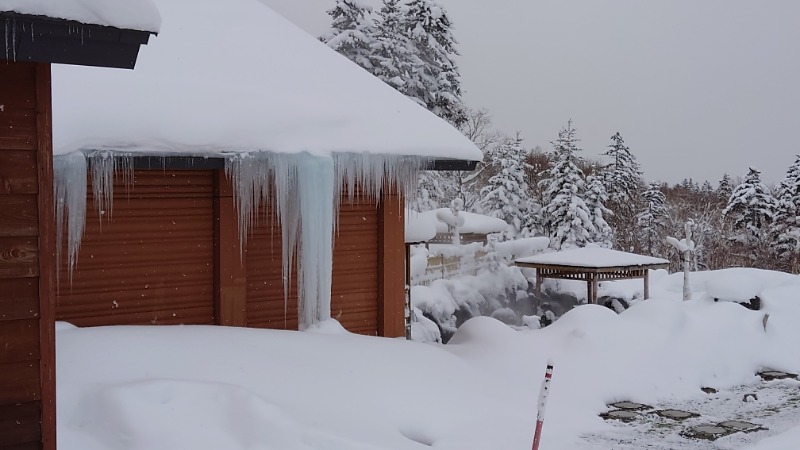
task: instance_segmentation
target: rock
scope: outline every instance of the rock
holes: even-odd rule
[[[718,392],[718,390],[714,388],[708,387],[701,387],[701,391],[702,391],[707,394],[714,394]]]
[[[680,421],[701,416],[698,414],[686,411],[671,409],[667,409],[665,410],[659,410],[655,412],[658,416],[671,419]]]
[[[601,417],[606,420],[620,420],[624,422],[629,422],[634,420],[639,417],[639,413],[629,410],[623,410],[619,409],[610,411],[600,414],[600,418]]]
[[[758,398],[757,394],[751,393],[749,393],[744,395],[742,400],[743,402],[758,401]]]
[[[621,401],[617,402],[607,405],[610,407],[622,410],[637,411],[652,409],[652,406],[635,402],[629,401]]]
[[[732,433],[734,432],[730,429],[716,425],[701,425],[686,430],[681,434],[685,437],[708,440],[712,441]]]
[[[769,381],[787,379],[797,379],[799,375],[776,370],[767,370],[757,374],[765,381]]]
[[[766,429],[757,424],[750,422],[735,420],[727,421],[716,424],[721,427],[726,428],[734,432],[743,432],[747,433],[764,430]]]

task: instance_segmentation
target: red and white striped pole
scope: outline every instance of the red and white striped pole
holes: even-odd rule
[[[540,442],[541,434],[549,391],[550,382],[552,378],[553,366],[553,361],[548,360],[544,379],[541,386],[538,407],[536,428],[532,448],[532,450],[538,450]]]

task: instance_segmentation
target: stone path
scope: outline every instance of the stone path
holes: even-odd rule
[[[599,449],[627,450],[640,449],[663,450],[698,449],[721,450],[737,449],[800,425],[800,381],[791,378],[783,379],[779,378],[704,395],[680,404],[657,404],[643,410],[635,408],[632,402],[622,402],[610,405],[607,418],[611,429],[606,432],[584,436],[586,446],[581,446],[580,450]],[[621,415],[623,420],[614,420],[614,415]],[[749,401],[742,401],[747,395]],[[754,394],[756,401],[749,395]]]

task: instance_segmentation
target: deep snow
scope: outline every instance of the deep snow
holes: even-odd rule
[[[767,281],[760,293],[765,310],[752,311],[730,302],[718,302],[696,289],[695,301],[680,301],[682,274],[658,277],[653,286],[654,299],[639,302],[620,315],[597,305],[579,306],[545,329],[519,332],[485,316],[465,322],[447,346],[351,335],[328,322],[308,333],[198,326],[77,328],[62,324],[57,332],[59,448],[70,450],[115,449],[416,449],[432,446],[438,449],[530,449],[538,391],[547,358],[554,358],[555,368],[542,444],[543,449],[614,448],[602,438],[620,428],[597,417],[610,402],[626,399],[653,404],[695,404],[707,398],[699,387],[710,386],[725,392],[760,382],[755,373],[764,367],[800,373],[800,327],[799,276],[741,269],[758,282]],[[737,446],[774,436],[755,445],[754,450],[785,450],[797,437],[798,430],[783,422],[741,439],[722,438],[717,443]],[[697,286],[732,273],[721,271],[694,274]],[[704,443],[686,442],[689,448],[706,448]],[[638,448],[649,446],[646,433]],[[771,314],[765,332],[763,314]]]

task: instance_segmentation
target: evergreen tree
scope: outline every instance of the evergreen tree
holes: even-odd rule
[[[629,205],[632,205],[632,200],[637,197],[642,184],[642,173],[638,164],[628,148],[625,144],[619,132],[611,137],[612,143],[603,155],[610,157],[612,161],[607,167],[607,175],[605,181],[605,187],[608,194],[609,201],[616,207],[615,210],[623,209]]]
[[[732,181],[730,177],[727,173],[723,173],[723,177],[720,181],[717,189],[717,193],[719,198],[726,203],[730,197],[733,191],[734,186]]]
[[[408,4],[408,9],[403,26],[406,36],[415,51],[418,61],[414,66],[406,83],[406,94],[413,98],[437,115],[459,127],[466,119],[466,112],[461,101],[460,75],[455,59],[458,54],[456,47],[457,43],[451,31],[452,25],[446,11],[434,0],[411,0]]]
[[[776,203],[769,191],[760,179],[760,171],[751,168],[745,178],[733,191],[726,207],[723,211],[723,215],[733,220],[733,230],[740,233],[730,238],[734,241],[750,245],[756,245],[764,243],[774,214]]]
[[[409,39],[404,33],[404,19],[405,15],[399,0],[384,0],[383,5],[379,13],[379,20],[373,29],[375,33],[370,40],[371,44],[371,56],[374,75],[407,96],[413,95],[413,90],[408,83],[409,75],[422,63],[412,50]]]
[[[434,171],[423,171],[418,178],[416,198],[409,201],[411,208],[420,212],[428,211],[442,207],[448,203],[445,198],[445,194],[441,181],[441,173]]]
[[[605,248],[611,248],[613,244],[613,238],[614,232],[607,222],[605,217],[610,217],[614,214],[604,204],[609,200],[601,176],[589,176],[587,179],[587,185],[585,199],[586,204],[591,214],[591,220],[594,225],[595,230],[591,237],[591,241]]]
[[[637,221],[639,246],[643,252],[653,256],[664,256],[663,250],[664,234],[668,221],[669,215],[666,205],[666,197],[662,191],[658,183],[652,181],[642,195],[644,206],[643,210],[637,214]]]
[[[331,28],[321,36],[320,40],[336,51],[372,73],[373,69],[371,43],[372,37],[375,33],[371,8],[357,0],[336,0],[334,7],[326,12],[332,17]]]
[[[797,155],[795,161],[788,170],[786,176],[780,184],[773,226],[771,231],[773,248],[778,257],[784,264],[788,271],[797,272],[800,267],[800,155]]]
[[[643,186],[642,173],[638,164],[618,132],[611,137],[612,143],[608,146],[608,150],[603,154],[612,160],[606,168],[604,179],[604,184],[610,200],[605,204],[613,211],[613,215],[606,218],[614,231],[615,239],[615,245],[630,252],[635,246],[636,215],[641,203],[641,191]]]
[[[553,162],[551,167],[540,182],[544,199],[546,203],[542,211],[543,225],[551,240],[551,246],[557,250],[562,248],[581,247],[590,242],[596,231],[592,219],[592,215],[583,198],[586,186],[583,171],[578,167],[579,159],[577,154],[580,150],[577,146],[577,141],[571,119],[565,128],[560,131],[558,139],[552,143],[554,150],[552,157]]]
[[[528,234],[534,230],[526,229],[526,225],[530,226],[530,217],[535,208],[531,201],[529,190],[525,177],[525,161],[527,152],[522,145],[522,139],[518,136],[502,144],[492,153],[490,163],[497,168],[496,173],[488,181],[488,185],[481,189],[482,209],[485,214],[502,219],[512,225],[517,233]]]

